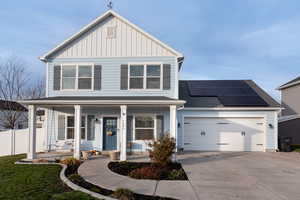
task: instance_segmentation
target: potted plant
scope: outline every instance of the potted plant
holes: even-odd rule
[[[119,158],[119,156],[120,152],[115,150],[116,151],[110,151],[109,154],[110,158],[112,161],[120,159]]]

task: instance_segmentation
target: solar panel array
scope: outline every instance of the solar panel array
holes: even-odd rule
[[[235,80],[229,81],[225,80],[223,81],[189,81],[188,83],[189,95],[192,97],[217,97],[221,103],[225,106],[269,106],[245,81]]]

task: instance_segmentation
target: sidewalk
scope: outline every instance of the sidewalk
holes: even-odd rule
[[[118,188],[126,188],[140,194],[160,196],[163,197],[168,197],[177,199],[192,200],[197,200],[196,195],[189,181],[168,181],[144,180],[140,180],[134,179],[124,176],[117,174],[108,169],[109,159],[101,157],[93,160],[89,160],[84,162],[80,167],[78,171],[79,175],[83,177],[87,181],[91,183],[107,189],[114,190]]]

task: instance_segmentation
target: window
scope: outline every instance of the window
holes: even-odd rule
[[[62,69],[62,89],[75,89],[76,77],[76,66],[64,66]]]
[[[128,65],[130,66],[129,71],[129,88],[132,89],[161,89],[161,69],[162,65],[158,64],[147,64],[143,65]]]
[[[142,89],[144,88],[143,84],[144,80],[144,66],[142,65],[133,65],[131,66],[130,67],[130,89]]]
[[[107,38],[111,39],[116,38],[116,31],[117,27],[115,26],[110,26],[112,27],[107,27]]]
[[[160,89],[160,77],[161,71],[160,73],[161,67],[160,65],[147,65],[147,89]]]
[[[79,66],[78,69],[78,89],[91,89],[92,87],[92,67],[90,66]]]
[[[67,116],[66,119],[66,138],[69,139],[74,139],[75,125],[74,120],[74,116]],[[86,130],[85,132],[86,128],[85,129],[86,121],[86,116],[82,116],[81,119],[81,139],[85,139],[86,137]]]
[[[135,140],[153,140],[154,138],[154,132],[155,128],[154,117],[150,116],[136,116],[135,119]]]
[[[77,89],[82,90],[90,90],[92,89],[93,75],[93,66],[91,65],[62,65],[62,84],[61,89],[64,90],[73,90]]]

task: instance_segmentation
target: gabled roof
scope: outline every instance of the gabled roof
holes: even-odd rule
[[[280,90],[290,87],[300,84],[300,76],[296,78],[278,87],[277,90]]]
[[[258,107],[263,108],[267,107],[272,108],[279,108],[280,104],[271,97],[251,80],[184,80],[179,82],[179,99],[186,101],[185,108],[215,108],[238,107]]]
[[[109,10],[94,20],[92,22],[85,26],[79,31],[63,42],[45,54],[39,57],[41,61],[46,61],[49,57],[62,49],[81,36],[90,30],[95,26],[105,19],[110,16],[113,16],[128,24],[135,29],[151,39],[159,44],[163,47],[167,49],[171,52],[173,53],[179,58],[183,57],[183,54],[175,50],[148,33],[143,30],[137,26],[118,14],[114,11],[113,10]]]

